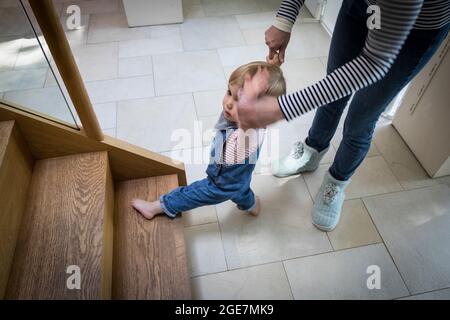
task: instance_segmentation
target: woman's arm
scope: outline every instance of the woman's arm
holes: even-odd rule
[[[284,62],[285,55],[285,51],[288,45],[290,39],[291,31],[301,8],[303,6],[304,0],[284,0],[281,4],[276,16],[275,22],[265,33],[265,42],[269,49],[269,54],[266,60],[272,60],[275,54],[279,55],[280,64]]]
[[[304,0],[284,0],[280,5],[279,9],[276,16],[276,21],[273,25],[280,30],[287,32],[291,32],[292,27],[296,21],[300,10],[304,3]]]
[[[357,57],[338,68],[318,82],[299,91],[278,97],[277,101],[270,99],[246,99],[244,90],[238,106],[240,122],[243,127],[261,127],[279,120],[280,114],[274,110],[278,107],[284,118],[289,121],[320,106],[328,104],[349,95],[378,81],[384,77],[394,62],[419,14],[424,0],[377,0],[381,11],[381,29],[369,30],[363,50]],[[263,115],[258,115],[254,112],[274,115],[269,119]],[[290,1],[286,0],[282,3]]]

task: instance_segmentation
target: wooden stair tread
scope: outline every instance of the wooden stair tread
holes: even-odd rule
[[[113,278],[112,299],[191,299],[190,279],[188,275],[183,223],[181,218],[171,219],[164,215],[160,215],[149,221],[140,216],[131,206],[132,199],[139,198],[151,201],[158,199],[161,195],[179,186],[177,175],[162,176],[124,181],[116,184],[115,199]]]
[[[110,298],[111,262],[112,242],[113,188],[111,175],[109,171],[108,156],[106,152],[97,152],[40,160],[35,164],[30,185],[28,201],[23,219],[7,289],[6,297],[12,299],[91,299]],[[81,289],[68,290],[66,282],[70,275],[66,271],[70,265],[80,266],[81,275]]]
[[[33,163],[33,159],[27,145],[14,121],[0,122],[0,224],[0,300],[4,297],[13,260],[16,245],[26,201],[28,188],[31,178]]]

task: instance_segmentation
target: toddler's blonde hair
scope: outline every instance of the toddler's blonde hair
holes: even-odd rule
[[[251,78],[255,75],[259,67],[265,68],[269,71],[268,89],[266,95],[274,96],[278,96],[282,95],[286,93],[286,83],[282,71],[280,67],[274,64],[269,63],[262,61],[255,61],[241,66],[234,70],[230,76],[229,80],[229,84],[236,85],[240,88],[242,88],[244,84],[246,74],[250,74]]]

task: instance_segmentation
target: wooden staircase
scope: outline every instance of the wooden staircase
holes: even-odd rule
[[[140,299],[184,299],[190,296],[190,285],[179,286],[177,285],[190,283],[186,267],[187,263],[182,219],[171,220],[164,216],[154,217],[155,223],[149,223],[136,214],[129,204],[136,197],[150,201],[156,199],[161,195],[178,186],[178,180],[176,175],[169,175],[157,177],[124,181],[116,184],[115,203],[116,223],[115,227],[114,248],[113,290],[112,295],[113,299],[125,299],[129,298]],[[154,261],[158,261],[158,265],[155,265]],[[146,281],[142,281],[143,276]]]
[[[159,216],[151,221],[145,220],[131,208],[130,202],[135,197],[153,200],[179,185],[178,173],[130,180],[116,179],[110,162],[113,156],[108,150],[37,159],[33,155],[26,140],[22,135],[19,126],[13,121],[2,121],[0,128],[0,298],[11,299],[191,299],[191,293],[187,265],[182,220]],[[67,285],[71,274],[71,266],[79,267],[80,281],[79,289]]]

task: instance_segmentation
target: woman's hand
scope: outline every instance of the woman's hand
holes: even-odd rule
[[[276,97],[260,95],[267,91],[269,74],[267,69],[263,68],[262,70],[261,67],[253,77],[247,76],[245,78],[244,87],[238,91],[238,120],[239,127],[245,130],[252,128],[262,128],[284,118],[280,108]]]
[[[265,42],[269,49],[269,54],[266,60],[271,60],[275,57],[273,56],[278,53],[279,57],[280,64],[284,62],[285,58],[285,52],[289,42],[291,33],[286,32],[282,31],[271,25],[265,32]]]
[[[245,130],[252,128],[264,128],[268,125],[280,120],[284,118],[280,109],[277,98],[272,96],[266,96],[256,99],[248,99],[244,92],[240,97],[238,103],[238,116],[239,120],[238,123],[239,127]]]
[[[280,61],[278,53],[277,53],[275,54],[274,54],[272,59],[270,59],[268,55],[266,58],[266,62],[269,63],[279,66],[281,66],[282,62]]]
[[[268,84],[270,75],[268,69],[259,66],[256,72],[252,77],[249,73],[245,74],[244,79],[244,84],[243,88],[247,97],[251,99],[255,99],[263,95],[267,92],[268,88]]]

